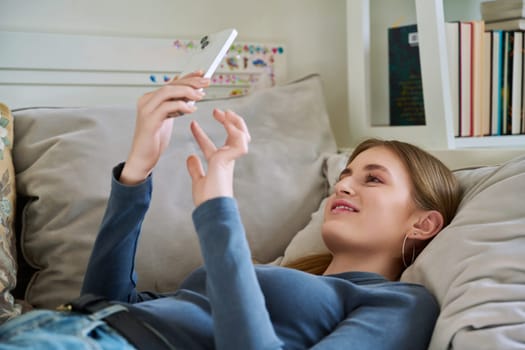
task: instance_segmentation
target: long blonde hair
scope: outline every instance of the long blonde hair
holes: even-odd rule
[[[347,162],[347,166],[362,152],[375,147],[384,147],[394,152],[403,163],[408,171],[412,184],[412,197],[417,207],[424,210],[436,210],[443,216],[444,222],[443,227],[447,226],[454,217],[461,198],[461,191],[457,180],[453,173],[438,159],[415,145],[395,140],[383,140],[372,138],[360,143],[352,152]],[[331,254],[317,254],[303,257],[291,262],[286,266],[315,274],[322,274],[331,262]]]

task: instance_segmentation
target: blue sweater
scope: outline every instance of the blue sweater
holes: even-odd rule
[[[439,308],[431,294],[420,285],[388,281],[378,274],[352,271],[334,275],[318,276],[283,267],[252,265],[250,252],[235,200],[231,198],[215,198],[200,205],[193,213],[193,219],[204,259],[204,266],[188,276],[177,291],[170,293],[138,292],[135,288],[137,280],[134,269],[134,260],[142,222],[150,203],[152,186],[151,177],[138,186],[126,186],[118,183],[121,166],[114,169],[111,193],[104,218],[86,272],[82,292],[102,295],[118,302],[128,304],[130,311],[151,325],[180,349],[223,349],[227,350],[270,349],[425,349],[430,339]]]

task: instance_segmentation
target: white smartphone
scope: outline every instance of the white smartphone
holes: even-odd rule
[[[198,44],[199,46],[195,51],[190,53],[187,58],[187,62],[183,66],[180,76],[200,70],[204,70],[204,78],[211,78],[213,74],[218,67],[220,63],[231,46],[237,35],[237,31],[234,29],[228,29],[218,32],[203,36]]]
[[[199,47],[187,57],[186,65],[184,64],[180,75],[181,77],[187,74],[200,70],[204,71],[203,77],[207,78],[211,78],[215,71],[233,43],[237,35],[237,31],[233,28],[210,34],[202,37],[199,43]],[[193,105],[195,101],[189,101],[188,104]]]

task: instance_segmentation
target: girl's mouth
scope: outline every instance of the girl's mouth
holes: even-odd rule
[[[347,201],[343,200],[337,200],[332,204],[331,211],[334,212],[359,212],[359,210],[353,205]]]

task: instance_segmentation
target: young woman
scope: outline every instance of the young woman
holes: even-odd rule
[[[362,143],[351,156],[326,206],[322,235],[331,254],[320,276],[286,267],[253,265],[233,191],[234,161],[247,152],[250,136],[243,119],[232,111],[213,111],[214,118],[225,127],[227,137],[223,147],[216,147],[195,121],[190,128],[207,162],[207,172],[196,155],[188,157],[187,167],[193,183],[192,192],[196,208],[192,214],[205,265],[187,277],[178,291],[163,294],[137,291],[134,261],[142,221],[148,209],[152,190],[151,173],[170,140],[174,117],[195,111],[186,101],[201,99],[209,81],[198,73],[185,76],[139,99],[134,139],[127,161],[114,168],[111,193],[106,212],[89,263],[82,290],[83,296],[68,306],[66,312],[35,311],[9,322],[0,328],[0,348],[15,348],[30,339],[30,346],[74,348],[96,344],[102,348],[243,349],[426,349],[439,309],[435,299],[421,286],[396,281],[405,267],[412,262],[427,242],[449,223],[455,212],[459,199],[459,190],[452,174],[441,162],[416,147],[401,142],[372,140]]]

